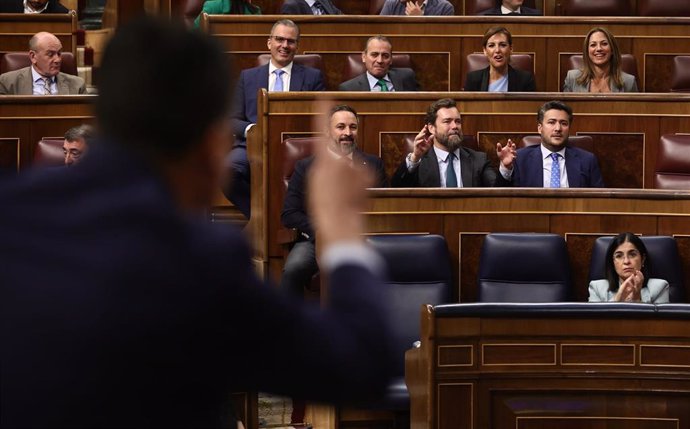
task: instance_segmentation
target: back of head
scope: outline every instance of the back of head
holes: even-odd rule
[[[149,17],[143,17],[134,20],[118,29],[106,48],[100,71],[99,95],[96,106],[97,120],[103,135],[122,145],[129,146],[145,156],[157,160],[179,157],[197,144],[211,125],[226,114],[229,102],[231,85],[228,59],[223,55],[218,43],[202,33],[188,31],[181,23],[169,22]]]

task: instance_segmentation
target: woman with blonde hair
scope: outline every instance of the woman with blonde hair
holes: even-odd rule
[[[563,92],[593,92],[597,93],[616,92],[638,92],[635,77],[622,71],[621,66],[622,62],[619,48],[615,38],[606,28],[597,27],[590,30],[584,41],[583,48],[583,65],[581,69],[568,70],[563,87]]]

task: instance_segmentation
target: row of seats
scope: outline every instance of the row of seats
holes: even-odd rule
[[[690,134],[664,134],[660,139],[654,178],[654,189],[664,189],[690,190],[690,138]],[[282,170],[283,180],[286,188],[297,161],[312,154],[312,145],[319,141],[314,138],[290,138],[282,141],[283,163]],[[594,148],[592,136],[569,136],[569,143],[591,153]],[[518,147],[540,144],[541,138],[537,135],[524,136],[518,143]],[[404,156],[413,151],[415,134],[409,134],[404,137],[405,149],[401,156]],[[471,136],[465,136],[463,144],[478,151],[477,141]]]

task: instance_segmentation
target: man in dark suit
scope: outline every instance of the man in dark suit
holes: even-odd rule
[[[67,95],[82,94],[86,92],[85,81],[80,77],[61,72],[62,44],[56,36],[47,32],[39,32],[32,37],[29,42],[29,57],[31,62],[30,66],[4,73],[0,77],[0,95]]]
[[[267,43],[271,56],[268,64],[241,71],[236,90],[232,115],[232,127],[235,138],[234,146],[229,158],[230,169],[233,176],[232,188],[225,191],[226,195],[246,217],[250,218],[250,170],[247,155],[247,132],[255,125],[257,118],[257,92],[261,87],[273,91],[325,91],[323,75],[320,70],[298,64],[293,61],[299,42],[299,28],[292,20],[282,19],[274,24]]]
[[[342,13],[332,2],[331,0],[285,0],[282,5],[280,11],[281,14],[294,15],[341,15]]]
[[[496,172],[490,165],[485,153],[473,150],[462,146],[462,137],[461,116],[454,99],[441,99],[431,104],[426,114],[424,127],[415,138],[413,151],[402,162],[392,177],[391,183],[393,187],[493,187],[496,179]]]
[[[541,10],[531,8],[523,6],[524,0],[497,0],[497,6],[493,8],[480,12],[479,15],[514,15],[537,16],[543,15]]]
[[[380,91],[384,92],[393,91],[415,91],[419,90],[414,71],[409,68],[391,68],[392,60],[392,45],[387,37],[379,35],[369,38],[362,54],[362,62],[365,64],[366,72],[354,78],[340,84],[339,90],[344,91]]]
[[[69,12],[67,8],[60,4],[58,0],[2,0],[0,3],[0,13],[65,13]]]
[[[500,162],[497,186],[560,188],[570,187],[575,188],[603,188],[604,184],[596,156],[590,152],[568,145],[569,127],[573,118],[572,108],[559,101],[550,101],[541,106],[538,112],[538,131],[541,136],[541,144],[523,148],[516,151],[516,146],[511,140],[504,146],[497,142],[497,152]]]
[[[312,215],[307,208],[307,177],[314,162],[314,157],[310,156],[297,162],[289,183],[281,216],[281,222],[285,227],[298,229],[298,242],[294,244],[285,263],[281,279],[281,289],[302,297],[305,286],[308,286],[311,278],[319,269],[316,258],[315,243],[316,238]],[[357,149],[358,119],[356,111],[348,105],[334,106],[330,113],[325,142],[329,153],[332,157],[352,166],[352,175],[360,175],[362,168],[375,175],[373,187],[385,187],[387,183],[383,162],[380,158],[365,153]]]
[[[84,162],[72,168],[28,172],[26,176],[0,184],[0,266],[0,428],[128,427],[133,428],[234,428],[229,392],[256,389],[311,399],[340,401],[383,390],[396,361],[389,354],[384,303],[379,295],[378,256],[363,244],[358,217],[366,196],[360,178],[331,158],[319,156],[312,167],[312,179],[320,185],[310,188],[311,213],[319,231],[323,265],[330,282],[328,309],[307,306],[260,283],[250,259],[252,250],[239,230],[208,222],[207,211],[224,173],[223,157],[229,148],[228,103],[231,93],[227,61],[218,43],[200,32],[190,32],[181,24],[141,17],[120,27],[107,46],[100,68],[99,95],[95,108],[102,140],[95,142]],[[179,73],[179,58],[193,58],[183,73]]]

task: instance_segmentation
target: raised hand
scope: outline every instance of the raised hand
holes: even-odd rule
[[[417,4],[414,0],[410,1],[406,2],[405,14],[408,16],[419,16],[423,15],[423,12],[421,6]]]
[[[413,152],[412,151],[411,158],[412,162],[417,162],[428,152],[432,145],[433,136],[432,135],[428,128],[428,125],[425,125],[419,133],[415,136]]]
[[[496,145],[496,152],[499,159],[502,165],[508,170],[512,170],[514,161],[517,157],[517,151],[515,143],[514,144],[510,138],[504,147],[499,141]]]

